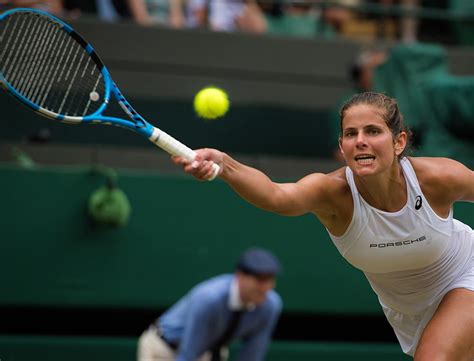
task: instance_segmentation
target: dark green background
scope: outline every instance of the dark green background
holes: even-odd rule
[[[103,177],[92,174],[88,168],[57,168],[30,170],[3,166],[0,170],[0,184],[2,204],[0,255],[0,305],[107,306],[155,308],[168,306],[197,282],[215,274],[232,271],[234,263],[241,251],[249,246],[256,245],[267,247],[274,251],[281,260],[285,270],[279,280],[277,289],[283,295],[285,311],[370,314],[381,314],[378,303],[362,273],[352,268],[338,253],[321,224],[311,215],[300,217],[284,217],[262,211],[244,202],[222,181],[200,183],[190,177],[161,175],[148,172],[119,172],[119,185],[128,196],[132,206],[132,214],[128,225],[119,229],[93,228],[86,216],[87,200],[91,193],[105,182]],[[471,225],[474,220],[474,215],[468,204],[460,204],[456,208],[456,217]]]
[[[285,311],[352,313],[379,313],[379,306],[362,274],[349,266],[339,255],[320,223],[312,216],[284,217],[259,210],[241,200],[222,182],[200,183],[189,177],[162,176],[151,173],[119,172],[119,185],[127,194],[132,206],[132,214],[128,226],[117,229],[94,228],[87,222],[86,207],[89,195],[105,182],[103,177],[92,175],[87,168],[25,170],[5,166],[1,171],[2,205],[0,255],[0,281],[2,285],[0,303],[5,305],[108,306],[156,308],[168,306],[197,282],[215,274],[233,271],[233,266],[239,254],[248,246],[257,245],[272,249],[282,261],[285,270],[279,280],[277,289],[283,295]]]

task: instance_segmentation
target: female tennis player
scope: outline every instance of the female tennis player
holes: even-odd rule
[[[355,95],[342,106],[340,114],[341,135],[338,143],[347,165],[329,174],[313,173],[294,183],[275,183],[258,170],[240,163],[226,154],[214,149],[200,149],[194,162],[174,156],[174,162],[183,166],[185,171],[202,180],[213,176],[212,165],[216,162],[220,167],[219,176],[243,198],[259,208],[284,215],[293,216],[313,213],[326,228],[330,237],[343,257],[363,272],[377,295],[383,310],[399,341],[403,351],[418,361],[474,361],[474,231],[468,226],[453,218],[453,203],[460,201],[474,202],[474,172],[455,160],[444,158],[406,157],[411,132],[405,126],[396,101],[382,94],[368,92]]]

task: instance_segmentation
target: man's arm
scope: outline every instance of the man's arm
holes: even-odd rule
[[[204,300],[198,299],[196,296],[191,302],[188,317],[184,327],[184,331],[178,349],[176,361],[195,361],[201,354],[207,350],[210,340],[210,329],[212,326],[212,319],[213,309],[212,305]]]

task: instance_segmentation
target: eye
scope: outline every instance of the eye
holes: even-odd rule
[[[370,128],[367,133],[370,135],[378,135],[380,132],[380,130],[376,128]]]
[[[345,132],[344,133],[344,137],[351,137],[356,136],[356,132],[353,130],[349,130]]]

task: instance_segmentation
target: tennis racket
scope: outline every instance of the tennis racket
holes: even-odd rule
[[[137,113],[125,98],[112,79],[109,72],[91,45],[87,42],[65,22],[45,12],[27,8],[16,8],[0,14],[0,85],[25,105],[42,115],[55,120],[71,124],[80,123],[114,125],[130,129],[144,136],[171,155],[180,156],[192,162],[195,158],[195,152],[168,134],[147,122],[141,115]],[[129,118],[118,118],[104,115],[112,95]],[[212,180],[219,173],[220,167],[214,163]]]

